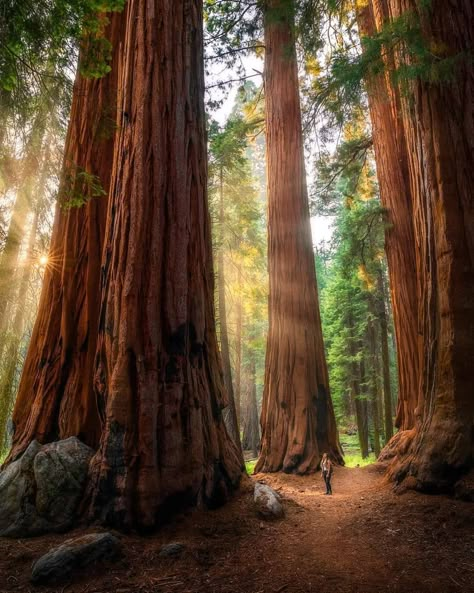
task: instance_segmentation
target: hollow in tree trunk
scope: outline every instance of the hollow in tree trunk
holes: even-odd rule
[[[114,159],[103,266],[102,302],[95,382],[103,426],[99,449],[92,462],[86,501],[89,516],[122,528],[150,529],[168,517],[170,511],[199,501],[211,507],[223,503],[238,483],[243,469],[242,455],[226,431],[221,412],[229,402],[225,391],[214,320],[213,273],[209,217],[206,190],[207,178],[202,30],[202,3],[198,0],[129,0],[126,6],[127,20],[125,51],[119,76],[121,121]]]
[[[343,462],[330,393],[321,326],[306,184],[295,41],[293,34],[294,16],[294,4],[285,0],[269,0],[265,6],[264,22],[265,36],[265,74],[268,216],[269,314],[269,326],[261,423],[262,429],[262,448],[256,471],[272,472],[281,471],[302,474],[317,471],[322,453],[327,452],[335,462]]]

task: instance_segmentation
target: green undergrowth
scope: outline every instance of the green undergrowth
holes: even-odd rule
[[[245,464],[246,471],[248,475],[254,474],[253,473],[257,462],[256,458],[255,460],[246,461]]]
[[[374,454],[370,453],[368,457],[364,459],[359,453],[354,454],[346,454],[344,457],[345,466],[351,468],[360,467],[364,467],[372,464],[376,462],[376,458]]]
[[[340,441],[343,448],[345,466],[350,468],[359,467],[364,467],[376,462],[375,454],[372,451],[367,458],[362,458],[357,434],[347,434],[343,428],[340,433]]]

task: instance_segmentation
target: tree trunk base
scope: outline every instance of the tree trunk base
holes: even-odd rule
[[[304,459],[298,459],[291,456],[283,461],[283,463],[273,461],[268,458],[260,458],[255,467],[255,473],[271,473],[282,472],[287,474],[306,475],[317,472],[319,464],[319,455],[315,455]]]
[[[383,450],[378,461],[388,462],[387,477],[396,484],[397,488],[410,489],[422,492],[436,494],[440,493],[451,494],[455,493],[458,483],[473,469],[473,441],[471,432],[465,424],[446,418],[433,420],[431,426],[427,429],[401,431],[394,436]]]
[[[239,487],[243,470],[239,457],[230,453],[226,460],[226,466],[220,459],[210,463],[202,469],[200,485],[192,489],[190,484],[180,492],[175,491],[156,508],[155,523],[142,527],[128,511],[125,497],[121,502],[103,482],[99,498],[90,497],[93,486],[94,451],[74,437],[43,445],[34,440],[22,456],[8,465],[0,474],[0,537],[29,537],[48,533],[65,532],[85,522],[97,523],[124,531],[137,530],[152,531],[175,513],[190,507],[213,509],[223,505]]]

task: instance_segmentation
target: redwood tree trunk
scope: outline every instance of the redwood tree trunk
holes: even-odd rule
[[[57,205],[48,260],[38,312],[23,371],[13,415],[15,429],[10,460],[22,453],[34,438],[43,443],[71,436],[76,436],[92,447],[99,445],[100,423],[93,386],[93,367],[96,347],[100,299],[99,288],[100,266],[107,208],[107,196],[91,199],[89,189],[84,186],[82,172],[97,176],[105,192],[108,193],[113,155],[115,131],[117,83],[115,74],[119,63],[120,43],[123,15],[114,13],[106,35],[113,44],[112,74],[98,80],[84,79],[78,74],[75,83],[66,146],[60,195],[62,201],[75,192],[81,192],[88,200],[85,206],[66,209]]]
[[[262,413],[262,448],[256,471],[272,472],[277,471],[293,472],[302,474],[316,471],[322,453],[327,452],[336,462],[342,462],[342,458],[330,393],[321,326],[305,174],[296,53],[293,33],[294,11],[293,3],[286,0],[269,0],[265,8],[265,73],[268,215],[269,315],[269,325]]]
[[[391,469],[392,474],[398,481],[411,474],[416,480],[417,487],[429,490],[450,489],[454,481],[474,465],[474,413],[472,352],[474,348],[474,201],[471,196],[474,183],[474,68],[471,55],[474,44],[474,6],[470,0],[460,0],[448,3],[434,0],[428,5],[414,0],[390,0],[388,4],[392,19],[410,10],[419,20],[425,43],[439,53],[439,59],[456,56],[456,62],[451,71],[451,78],[434,83],[417,80],[411,83],[411,93],[403,108],[403,119],[406,137],[411,189],[414,205],[414,226],[417,250],[419,358],[418,366],[420,375],[416,412],[417,420],[410,449],[400,449]],[[398,59],[406,61],[402,47]]]
[[[119,77],[121,119],[114,160],[103,267],[102,303],[95,384],[104,426],[98,451],[93,460],[87,497],[90,516],[122,528],[151,528],[169,516],[169,511],[199,501],[211,507],[224,502],[239,481],[243,467],[242,455],[226,432],[221,410],[229,403],[225,391],[214,320],[212,253],[206,187],[206,140],[203,103],[204,85],[202,33],[202,3],[198,0],[128,0],[125,50]]]
[[[387,225],[385,245],[390,281],[392,305],[397,346],[399,395],[396,425],[403,430],[414,427],[419,374],[417,351],[417,333],[418,321],[416,275],[416,249],[413,225],[413,198],[409,180],[405,133],[400,115],[401,103],[399,90],[392,84],[388,72],[367,80],[367,86],[381,202],[387,213]],[[358,12],[358,24],[362,38],[373,34],[382,27],[388,16],[387,0],[371,0],[368,6]],[[393,70],[395,57],[386,51],[385,60],[388,71]],[[394,433],[391,429],[386,435],[387,440]]]

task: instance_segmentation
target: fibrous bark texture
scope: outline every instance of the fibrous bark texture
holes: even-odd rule
[[[93,368],[96,346],[100,300],[99,286],[100,268],[115,132],[117,86],[115,73],[117,69],[123,15],[113,14],[106,34],[114,46],[111,74],[98,80],[82,78],[78,73],[75,83],[65,153],[59,203],[56,210],[53,232],[38,313],[24,367],[13,415],[15,430],[9,459],[16,459],[34,439],[43,443],[75,436],[90,446],[97,446],[100,434],[100,422],[93,387]],[[87,179],[99,180],[106,195],[92,198]],[[79,194],[86,200],[85,206],[68,208],[66,203]]]
[[[223,503],[239,481],[243,467],[242,455],[226,432],[221,411],[227,404],[215,331],[210,227],[206,190],[206,141],[203,98],[204,88],[202,30],[202,3],[198,0],[129,0],[126,6],[126,37],[119,78],[121,119],[114,160],[104,253],[101,315],[95,381],[103,428],[99,449],[92,462],[87,501],[90,516],[121,528],[150,529],[169,516],[169,511],[200,501],[211,507]]]
[[[269,317],[264,394],[261,420],[262,430],[262,448],[256,471],[279,471],[305,473],[316,471],[322,453],[327,452],[336,461],[342,461],[333,409],[329,389],[320,318],[305,173],[298,84],[298,76],[293,25],[294,8],[291,2],[280,0],[266,2],[265,15],[265,73],[268,215]]]
[[[470,0],[462,0],[448,3],[434,0],[428,4],[412,0],[388,0],[387,5],[392,19],[409,14],[419,23],[424,42],[437,53],[433,68],[440,60],[452,59],[450,76],[435,82],[419,79],[410,82],[410,93],[401,103],[407,150],[410,187],[413,202],[414,234],[417,247],[418,351],[419,381],[415,414],[415,429],[408,433],[409,439],[403,439],[403,451],[398,450],[390,471],[398,482],[411,474],[416,480],[417,487],[427,490],[449,490],[456,479],[473,466],[474,412],[473,381],[474,319],[474,203],[471,190],[474,185],[474,65],[472,61],[472,48],[474,44],[474,6]],[[397,56],[399,62],[408,60],[402,46]]]
[[[401,113],[401,103],[399,89],[391,82],[390,73],[394,66],[394,55],[386,51],[385,56],[386,72],[367,80],[368,99],[373,131],[373,139],[381,202],[387,213],[387,223],[385,244],[391,289],[391,297],[397,346],[398,378],[399,393],[396,426],[403,430],[414,427],[419,375],[417,351],[417,323],[416,250],[413,223],[413,200],[408,172],[408,157]],[[382,28],[388,17],[387,0],[370,0],[369,5],[358,11],[358,25],[362,37],[372,35]],[[392,423],[390,415],[385,421],[385,425]],[[392,437],[392,429],[386,433],[386,438]]]

